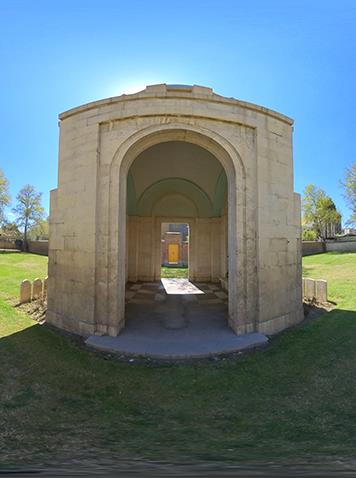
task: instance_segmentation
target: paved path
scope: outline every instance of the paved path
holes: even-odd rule
[[[200,286],[189,283],[186,279],[173,279],[166,283],[164,288],[161,283],[137,284],[135,289],[129,289],[130,292],[136,291],[128,300],[126,307],[126,327],[118,337],[98,336],[91,336],[86,340],[87,345],[104,351],[132,355],[147,356],[164,359],[180,359],[196,357],[206,357],[214,354],[235,352],[267,343],[268,339],[261,333],[252,333],[237,337],[227,324],[227,310],[226,297],[219,299],[220,288],[215,285],[205,284]]]

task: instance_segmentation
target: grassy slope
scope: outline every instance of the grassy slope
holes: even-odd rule
[[[236,362],[224,361],[203,365],[157,366],[118,363],[105,360],[78,347],[44,327],[39,326],[4,302],[0,300],[0,348],[1,366],[0,373],[0,437],[2,461],[37,461],[44,457],[100,456],[105,450],[117,457],[140,457],[171,460],[183,459],[256,460],[345,457],[354,455],[356,434],[356,255],[328,255],[308,257],[304,262],[310,276],[331,278],[340,261],[345,261],[341,277],[329,285],[333,298],[339,301],[340,308],[300,329],[283,333],[267,350],[247,356]],[[3,274],[5,257],[0,256],[0,279]],[[22,255],[26,264],[29,256]]]
[[[161,269],[161,277],[164,278],[188,278],[188,268],[180,268],[166,267],[162,266]]]
[[[38,277],[43,280],[47,275],[47,265],[48,261],[47,257],[31,254],[27,254],[15,252],[6,252],[0,251],[0,298],[9,298],[18,297],[19,293],[19,287],[22,280],[27,279],[31,281]]]
[[[329,300],[336,301],[340,307],[351,307],[352,310],[356,310],[356,253],[339,253],[331,252],[329,253],[316,255],[303,258],[303,276],[328,280],[328,284]]]

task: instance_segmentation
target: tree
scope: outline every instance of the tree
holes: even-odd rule
[[[308,228],[306,229],[303,228],[302,231],[302,240],[305,241],[315,241],[317,238],[316,234],[314,230]]]
[[[10,196],[8,192],[8,181],[2,169],[0,169],[0,225],[4,223],[5,221],[5,208],[10,202]]]
[[[23,229],[23,236],[26,250],[27,248],[27,242],[29,229],[40,222],[44,217],[44,210],[41,204],[41,199],[42,193],[37,192],[33,186],[29,185],[25,185],[16,196],[17,204],[13,211],[17,217],[16,216],[16,221],[19,227]]]
[[[48,216],[46,219],[42,219],[36,224],[31,227],[30,228],[28,232],[28,237],[32,240],[36,240],[39,239],[37,238],[48,239],[49,231],[49,227]]]
[[[16,237],[21,237],[21,232],[20,232],[16,223],[12,222],[6,222],[2,225],[1,230],[1,235],[13,238]]]
[[[356,163],[353,163],[350,168],[347,168],[345,174],[345,178],[342,184],[344,191],[344,196],[352,212],[350,219],[346,223],[351,226],[356,226]]]
[[[331,198],[321,189],[309,183],[304,190],[303,203],[303,221],[307,228],[315,232],[317,239],[325,240],[328,237],[330,229],[336,231],[341,222],[341,215],[337,210],[335,205]]]

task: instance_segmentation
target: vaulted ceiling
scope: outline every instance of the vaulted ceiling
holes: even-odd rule
[[[175,141],[158,144],[146,150],[137,157],[130,169],[128,176],[128,215],[149,216],[153,215],[183,217],[215,217],[221,215],[221,211],[226,202],[227,188],[227,181],[225,172],[219,161],[210,153],[204,149],[191,143]]]

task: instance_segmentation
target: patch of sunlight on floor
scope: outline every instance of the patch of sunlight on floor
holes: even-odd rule
[[[204,294],[204,292],[192,283],[187,279],[179,278],[162,278],[161,281],[164,287],[167,294],[175,294],[173,295],[182,294]]]

